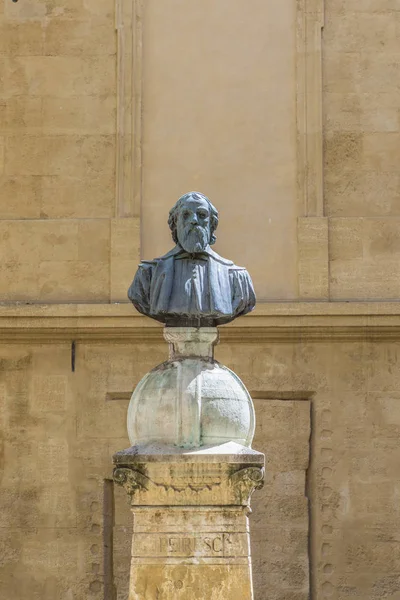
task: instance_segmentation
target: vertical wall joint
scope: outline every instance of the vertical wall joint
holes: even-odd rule
[[[116,185],[115,218],[140,217],[142,189],[142,47],[143,0],[116,0],[115,12],[116,16],[117,46],[117,132],[116,155]]]
[[[322,83],[322,30],[324,22],[324,0],[298,0],[297,32],[297,124],[298,188],[300,204],[300,212],[305,216],[321,217],[324,213],[323,204],[323,132],[322,109],[323,100]]]

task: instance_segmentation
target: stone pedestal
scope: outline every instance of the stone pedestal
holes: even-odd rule
[[[129,600],[253,600],[248,519],[250,498],[253,491],[263,485],[264,455],[251,449],[255,421],[253,404],[247,389],[235,373],[214,360],[214,347],[218,340],[218,330],[214,328],[164,328],[164,336],[169,345],[169,360],[150,371],[141,381],[133,393],[128,410],[127,425],[132,447],[114,455],[114,481],[124,486],[130,496],[134,519]]]
[[[253,491],[263,485],[264,455],[234,442],[190,450],[159,444],[137,445],[114,455],[114,480],[125,488],[130,496],[134,519],[129,600],[253,600],[248,519],[250,498]]]

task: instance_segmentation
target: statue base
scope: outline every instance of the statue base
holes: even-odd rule
[[[263,485],[264,455],[234,442],[190,450],[169,446],[150,444],[135,446],[114,455],[114,481],[125,488],[130,497],[134,518],[129,600],[253,600],[248,520],[251,493]]]

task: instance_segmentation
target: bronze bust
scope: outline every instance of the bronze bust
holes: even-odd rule
[[[127,295],[138,311],[171,327],[213,327],[227,323],[253,310],[256,301],[253,285],[247,270],[218,255],[210,247],[216,240],[215,233],[218,223],[218,212],[207,197],[198,192],[189,192],[179,199],[169,213],[169,226],[176,246],[164,256],[148,261],[141,262]]]

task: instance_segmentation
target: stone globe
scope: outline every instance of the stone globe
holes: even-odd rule
[[[188,349],[188,344],[184,344],[185,354],[176,344],[169,360],[156,367],[142,379],[132,394],[128,410],[127,424],[129,437],[132,445],[138,445],[152,442],[188,448],[222,444],[229,441],[233,441],[244,446],[250,447],[254,435],[255,419],[252,400],[245,386],[234,372],[197,348],[197,353],[203,356],[192,356],[196,349]]]

